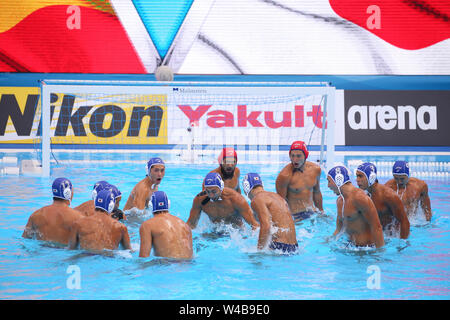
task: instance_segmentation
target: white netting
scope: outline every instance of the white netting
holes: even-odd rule
[[[142,83],[102,83],[90,84],[70,83],[64,81],[60,84],[43,85],[43,105],[50,119],[49,136],[51,141],[49,150],[43,149],[42,154],[50,153],[54,148],[75,149],[99,149],[106,150],[130,148],[148,153],[150,149],[172,150],[180,161],[198,163],[215,161],[218,150],[226,146],[232,146],[241,152],[240,161],[258,163],[277,160],[277,153],[285,150],[293,141],[302,140],[316,151],[322,149],[327,142],[326,135],[327,130],[323,129],[324,114],[330,87],[285,86],[265,84],[254,86],[235,85],[235,83],[215,85],[208,83],[189,84],[182,86],[178,83],[153,83],[147,86]],[[311,153],[319,160],[318,154]]]

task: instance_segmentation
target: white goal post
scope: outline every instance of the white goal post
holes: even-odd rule
[[[50,156],[53,148],[81,149],[98,145],[100,149],[112,150],[120,145],[121,149],[131,146],[147,150],[150,145],[152,149],[183,148],[189,152],[195,149],[216,151],[226,146],[232,146],[246,150],[285,150],[293,141],[302,140],[319,156],[317,160],[323,169],[329,170],[334,164],[335,88],[324,82],[192,82],[57,80],[43,79],[41,83],[41,118],[42,122],[41,143],[42,175],[50,176]],[[187,161],[196,162],[193,151]]]

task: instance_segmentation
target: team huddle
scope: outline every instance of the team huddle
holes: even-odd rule
[[[232,148],[224,148],[218,157],[219,167],[206,174],[201,187],[202,191],[194,197],[188,220],[183,220],[169,213],[170,202],[166,193],[158,189],[165,175],[165,162],[160,158],[151,158],[147,164],[147,174],[132,190],[123,209],[119,209],[122,194],[118,188],[105,181],[95,183],[92,193],[92,199],[72,209],[70,205],[74,195],[71,181],[65,178],[56,178],[52,185],[53,203],[34,212],[30,217],[23,233],[23,237],[59,243],[71,249],[79,248],[95,252],[120,248],[132,250],[126,222],[128,212],[150,210],[154,216],[143,222],[139,228],[140,242],[139,257],[148,257],[153,249],[155,256],[184,259],[193,258],[192,229],[196,228],[203,211],[213,224],[227,224],[241,229],[245,222],[259,232],[257,247],[261,250],[274,250],[279,253],[292,254],[298,251],[295,224],[314,215],[324,215],[320,185],[321,168],[316,164],[307,160],[309,153],[304,142],[296,141],[291,146],[289,152],[290,162],[280,172],[275,182],[276,192],[265,191],[260,174],[251,172],[242,178],[242,188],[250,203],[241,195],[240,180],[240,171],[237,165],[237,152]],[[420,210],[429,222],[432,215],[427,183],[409,176],[409,167],[405,161],[396,161],[393,167],[393,178],[384,184],[378,183],[376,167],[371,163],[362,163],[356,170],[357,188],[351,183],[347,167],[337,166],[327,172],[328,187],[337,195],[337,213],[335,237],[346,233],[351,244],[358,246],[380,247],[384,245],[384,234],[399,234],[402,239],[409,237],[410,227],[409,218]]]

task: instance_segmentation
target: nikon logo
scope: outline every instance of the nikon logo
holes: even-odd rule
[[[348,111],[347,120],[350,127],[354,130],[375,130],[379,128],[386,130],[394,130],[392,129],[405,130],[407,129],[412,130],[437,130],[437,110],[436,106],[430,106],[424,105],[416,109],[415,107],[410,105],[393,107],[389,105],[366,106],[364,105],[352,105]]]
[[[63,137],[68,135],[69,126],[73,131],[73,135],[77,137],[85,137],[91,134],[95,136],[104,138],[113,137],[121,133],[127,137],[139,137],[141,128],[144,119],[148,117],[148,126],[145,131],[145,137],[158,137],[164,112],[160,106],[142,106],[106,104],[105,105],[89,106],[90,105],[74,107],[76,96],[72,95],[67,95],[59,96],[55,94],[51,94],[51,118],[52,120],[57,109],[59,112],[56,122],[56,127],[54,133],[54,137]],[[41,134],[40,114],[35,114],[39,100],[39,95],[29,94],[26,100],[25,107],[21,109],[15,95],[13,94],[2,94],[0,100],[0,136],[4,136],[8,121],[10,119],[18,136],[30,136],[36,116],[39,123],[37,135]]]

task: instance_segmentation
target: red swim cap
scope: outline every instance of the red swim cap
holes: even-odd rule
[[[219,164],[223,164],[222,163],[225,157],[234,157],[237,164],[237,154],[234,148],[228,147],[230,148],[223,148],[220,154],[219,153],[218,162]]]
[[[305,156],[305,161],[308,157],[309,153],[306,147],[306,144],[302,141],[296,141],[291,145],[289,153],[289,155],[292,150],[299,150],[303,151],[303,152]]]

